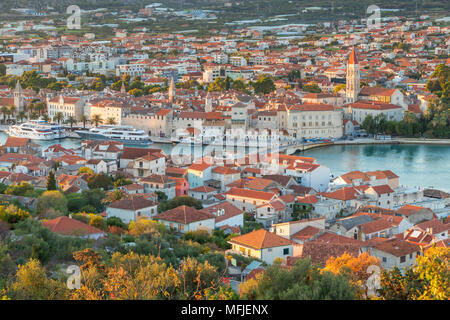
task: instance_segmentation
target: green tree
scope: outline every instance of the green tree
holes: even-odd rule
[[[58,124],[62,122],[64,120],[64,116],[61,112],[57,112],[53,118],[53,120],[57,122]]]
[[[63,215],[67,213],[67,206],[68,202],[65,196],[59,191],[54,190],[52,191],[47,191],[42,194],[38,199],[36,210],[36,213],[42,217],[49,218],[54,218]]]
[[[77,121],[73,116],[69,116],[66,121],[66,123],[68,123],[69,124],[71,129],[73,128],[73,125],[77,123]]]
[[[89,120],[86,115],[82,115],[79,120],[83,123],[83,127],[85,130],[86,126],[86,123],[90,121]]]
[[[272,266],[266,269],[263,275],[249,286],[245,283],[240,285],[241,297],[245,299],[256,300],[264,299],[271,300],[325,300],[329,299],[336,300],[351,300],[355,298],[355,289],[346,277],[341,275],[336,275],[328,271],[322,271],[319,267],[312,264],[309,259],[300,259],[295,262],[293,267],[288,269],[281,266],[281,261],[275,260]]]
[[[90,122],[94,124],[97,128],[103,121],[100,115],[96,114],[91,117],[91,121]]]
[[[112,188],[113,186],[113,182],[112,178],[102,173],[98,174],[95,174],[89,177],[88,180],[88,187],[91,189],[99,189],[108,190]]]
[[[253,86],[253,87],[256,94],[268,94],[273,91],[275,90],[275,86],[273,80],[268,76],[265,75],[260,77],[259,78],[256,82],[250,84]]]
[[[51,170],[47,178],[47,190],[57,190],[56,180],[54,171],[52,170]]]
[[[183,205],[196,208],[197,209],[202,209],[203,207],[202,203],[201,201],[188,196],[184,196],[182,197],[177,197],[169,201],[160,203],[158,207],[158,212],[163,212]]]

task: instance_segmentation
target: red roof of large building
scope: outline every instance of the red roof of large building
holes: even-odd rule
[[[43,226],[49,229],[53,232],[63,235],[68,235],[77,236],[93,234],[105,234],[105,232],[99,229],[84,223],[75,219],[70,218],[66,216],[63,216],[58,218],[50,220],[44,221],[42,223]]]

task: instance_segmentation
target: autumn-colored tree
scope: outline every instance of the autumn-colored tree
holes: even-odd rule
[[[417,257],[414,270],[420,279],[425,282],[424,289],[417,298],[420,300],[450,300],[450,248],[442,247],[432,247],[427,250],[423,256]]]
[[[129,233],[134,236],[139,236],[143,234],[148,234],[157,235],[157,236],[166,232],[167,228],[162,224],[152,220],[144,218],[140,218],[142,219],[138,219],[136,222],[132,221],[131,221],[129,225]]]
[[[87,167],[82,167],[78,170],[78,174],[82,174],[85,173],[90,175],[94,175],[95,173],[91,168]]]
[[[68,292],[66,286],[62,282],[51,279],[48,279],[44,268],[37,259],[31,259],[24,265],[20,265],[16,275],[16,280],[12,283],[10,293],[12,298],[22,300],[55,300],[66,299],[68,296]]]
[[[123,190],[119,189],[118,189],[108,192],[106,198],[105,197],[102,201],[102,203],[107,204],[109,204],[113,202],[121,200],[127,197],[127,193]]]
[[[239,287],[239,294],[247,299],[252,300],[256,300],[258,295],[257,291],[259,285],[262,281],[263,275],[262,271],[258,273],[256,273],[255,277],[253,277],[241,283]]]
[[[106,231],[107,229],[107,224],[105,220],[99,215],[96,215],[92,216],[89,222],[89,226],[90,225],[99,229],[102,230]]]
[[[368,297],[368,290],[367,281],[372,273],[368,271],[370,266],[375,266],[381,269],[380,260],[372,256],[366,252],[365,252],[356,257],[346,253],[338,257],[333,257],[329,258],[323,271],[329,271],[335,274],[340,274],[349,276],[350,282],[358,288],[358,294],[360,298],[367,299]]]

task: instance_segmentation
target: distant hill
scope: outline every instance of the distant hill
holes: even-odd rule
[[[113,11],[128,9],[135,11],[152,3],[162,3],[162,7],[167,7],[177,10],[196,9],[221,10],[221,21],[246,18],[255,19],[261,17],[271,17],[278,15],[298,14],[306,21],[323,21],[331,19],[350,19],[367,17],[366,10],[368,6],[375,4],[384,9],[398,9],[401,16],[415,16],[426,13],[441,15],[450,15],[450,1],[446,0],[79,0],[75,1],[71,0],[0,0],[0,16],[7,17],[7,12],[14,8],[29,8],[44,12],[49,5],[57,12],[64,13],[69,5],[76,3],[81,9],[88,10],[103,8],[107,8]],[[314,11],[311,7],[317,7],[327,9]],[[308,12],[303,15],[305,9],[309,8]],[[389,12],[391,16],[396,13]]]

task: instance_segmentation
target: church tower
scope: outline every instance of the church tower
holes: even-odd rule
[[[359,63],[356,55],[356,51],[354,47],[353,48],[347,65],[346,82],[346,102],[349,103],[355,102],[358,98],[360,90],[360,74]]]
[[[174,101],[176,94],[176,90],[173,77],[171,79],[169,90],[169,101],[172,102]]]
[[[211,95],[210,96],[210,92],[208,92],[206,97],[205,104],[205,112],[211,112],[213,111]]]
[[[126,94],[127,93],[125,85],[125,81],[123,79],[122,83],[121,90],[120,92],[123,94]]]
[[[14,91],[14,105],[16,108],[17,112],[19,112],[24,111],[25,107],[25,103],[23,91],[19,81],[18,80]]]

